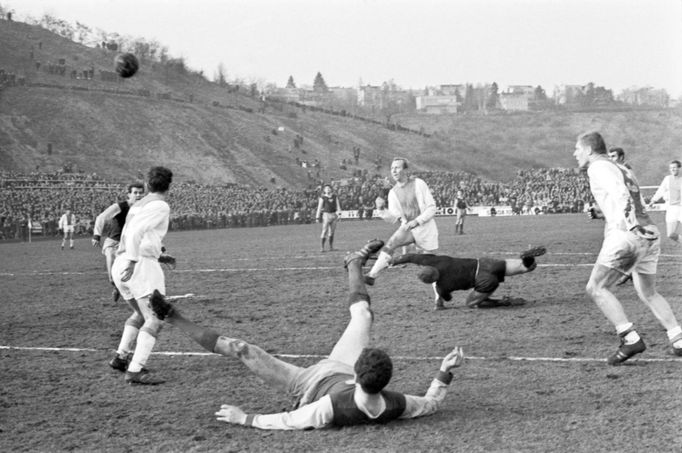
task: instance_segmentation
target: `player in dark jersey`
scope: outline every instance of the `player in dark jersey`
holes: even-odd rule
[[[341,209],[340,203],[337,195],[333,191],[331,185],[325,184],[323,187],[323,191],[318,201],[318,206],[316,214],[316,222],[322,222],[322,230],[320,238],[321,242],[321,252],[325,252],[325,241],[328,241],[330,251],[334,251],[333,245],[336,228],[339,218],[339,213]]]
[[[514,305],[520,305],[524,303],[523,299],[490,299],[492,294],[506,277],[530,272],[537,267],[535,257],[544,255],[546,251],[545,247],[533,247],[521,253],[520,258],[513,259],[473,258],[455,258],[445,255],[423,254],[408,254],[397,257],[392,260],[393,265],[413,263],[424,267],[417,276],[425,283],[435,284],[437,294],[435,300],[435,310],[444,309],[444,301],[451,301],[453,291],[473,289],[466,298],[466,306],[473,308],[491,308]]]
[[[105,257],[108,278],[113,287],[112,294],[114,301],[118,300],[120,295],[113,281],[111,274],[111,270],[119,243],[122,230],[130,207],[144,195],[144,185],[140,182],[129,184],[126,201],[114,203],[96,217],[93,231],[92,246],[97,247],[102,246],[102,253]],[[101,240],[103,234],[106,238],[102,244]]]
[[[346,257],[345,264],[348,271],[350,322],[328,357],[308,367],[299,367],[276,358],[257,346],[238,339],[222,336],[213,330],[199,326],[187,319],[158,293],[151,297],[151,305],[157,316],[183,331],[209,351],[240,360],[265,383],[293,396],[297,401],[293,410],[269,414],[247,414],[238,406],[224,405],[215,414],[220,421],[265,429],[306,429],[374,423],[382,424],[395,419],[406,419],[429,415],[437,411],[445,396],[452,377],[451,370],[464,362],[462,349],[456,347],[443,359],[439,370],[424,396],[410,395],[385,389],[392,376],[392,360],[383,350],[369,347],[374,316],[370,307],[370,298],[363,280],[362,267],[370,254],[375,253],[383,246],[383,241],[372,240],[360,250]]]

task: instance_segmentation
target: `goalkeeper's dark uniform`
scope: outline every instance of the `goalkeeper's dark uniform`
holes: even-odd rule
[[[393,259],[392,264],[396,265],[408,263],[416,264],[424,267],[419,274],[419,278],[425,283],[436,283],[436,291],[441,300],[436,300],[436,308],[442,308],[442,300],[447,301],[452,300],[452,291],[474,289],[467,298],[467,306],[477,306],[481,308],[512,305],[511,299],[495,300],[489,298],[506,276],[515,275],[532,271],[537,267],[534,256],[540,256],[546,252],[545,247],[536,247],[523,252],[520,257],[515,259],[473,258],[455,258],[445,255],[423,254],[406,254]]]
[[[506,261],[488,258],[475,259],[471,258],[455,258],[443,255],[423,254],[407,254],[396,258],[393,262],[394,265],[406,263],[411,263],[428,267],[419,273],[419,278],[426,283],[436,282],[436,288],[439,295],[446,301],[452,300],[452,291],[474,289],[481,293],[491,293],[495,291],[500,283],[504,281],[506,269]],[[428,268],[436,269],[437,274]]]

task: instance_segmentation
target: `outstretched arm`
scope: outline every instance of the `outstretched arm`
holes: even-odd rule
[[[226,405],[222,405],[220,410],[215,413],[217,420],[233,424],[239,424],[261,429],[278,430],[287,430],[302,429],[321,428],[330,424],[333,417],[333,411],[331,399],[328,395],[315,402],[303,406],[293,411],[261,415],[262,414],[247,414],[240,408],[236,406]]]
[[[441,366],[437,375],[433,380],[425,396],[421,397],[409,395],[405,395],[406,401],[406,408],[400,418],[413,418],[432,414],[436,412],[440,404],[444,399],[446,395],[448,387],[453,378],[451,370],[461,366],[464,362],[464,354],[461,347],[455,347],[449,354],[444,357]]]
[[[445,257],[432,254],[416,254],[412,253],[410,254],[406,254],[393,258],[391,264],[396,265],[410,263],[419,265],[424,266],[434,266],[440,262]]]

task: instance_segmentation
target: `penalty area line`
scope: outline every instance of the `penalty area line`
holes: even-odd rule
[[[581,363],[597,363],[607,361],[603,358],[577,357],[535,357],[513,356],[492,356],[488,357],[480,356],[466,356],[466,359],[478,361],[507,361],[528,362]],[[28,347],[0,345],[0,350],[28,351],[47,352],[113,352],[113,350],[106,348],[86,348],[64,347]],[[220,356],[220,354],[207,352],[157,351],[151,355],[164,356]],[[670,358],[635,358],[628,360],[628,364],[637,362],[650,363],[669,362],[682,364],[682,359]],[[443,359],[439,356],[398,356],[391,357],[395,360],[408,361],[436,361]],[[281,358],[300,359],[304,358],[321,359],[327,358],[327,355],[313,354],[291,354],[283,353],[273,355]]]

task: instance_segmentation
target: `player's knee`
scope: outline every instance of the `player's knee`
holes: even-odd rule
[[[139,329],[143,326],[144,322],[144,318],[136,312],[135,312],[126,320],[125,325],[126,325]]]
[[[146,332],[155,338],[157,338],[162,328],[163,324],[160,320],[146,320],[140,330]]]
[[[601,290],[601,285],[599,284],[595,281],[591,279],[590,279],[586,285],[585,290],[586,293],[589,297],[594,298],[598,295]]]
[[[370,302],[364,301],[360,301],[360,302],[352,304],[349,308],[352,318],[357,319],[361,319],[367,321],[371,321],[373,316],[369,303]]]

